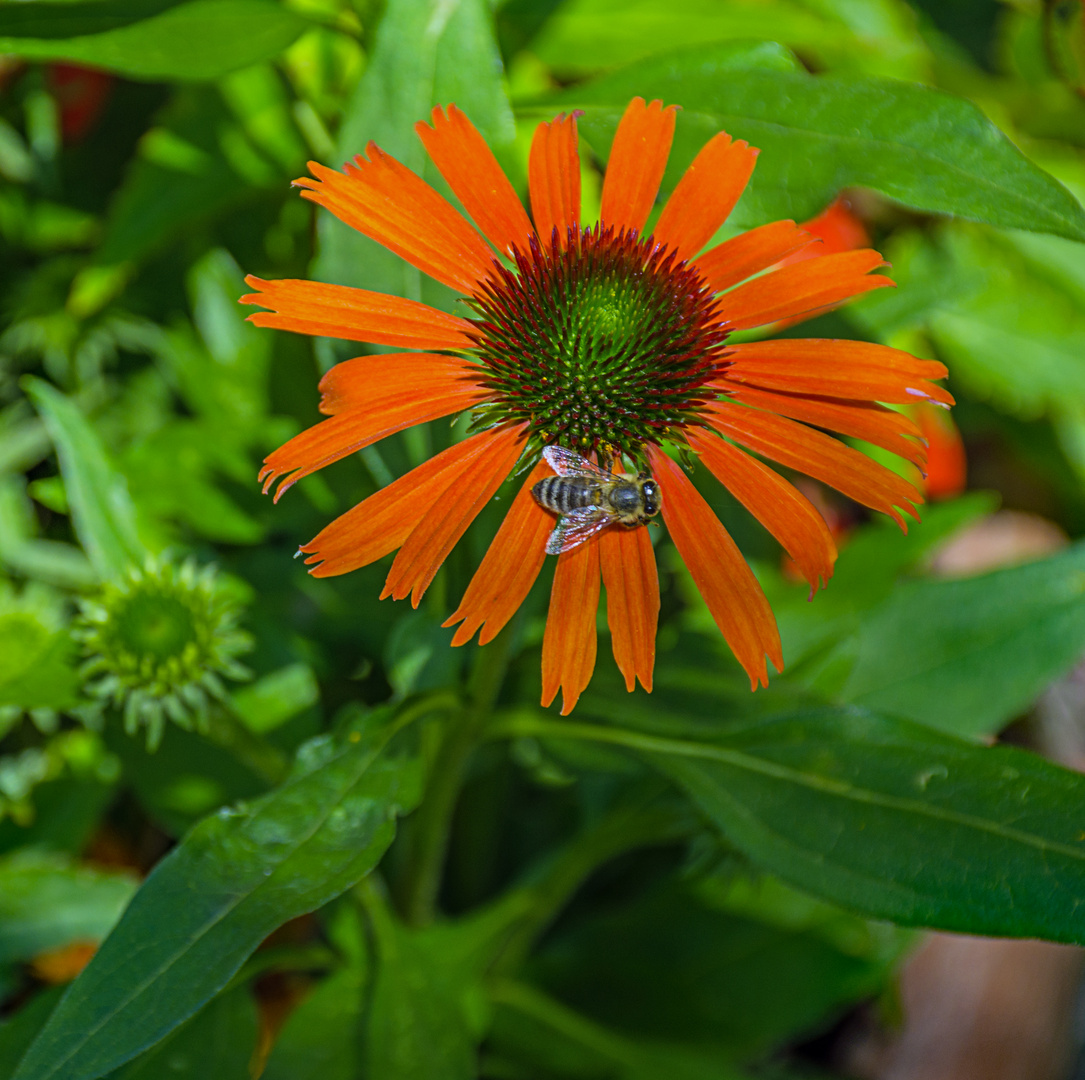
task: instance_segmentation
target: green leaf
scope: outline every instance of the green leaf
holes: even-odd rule
[[[365,971],[350,965],[330,975],[291,1014],[273,1048],[261,1080],[354,1080],[358,1076],[359,1042],[357,1031],[364,1011]]]
[[[920,80],[926,77],[930,54],[918,31],[913,13],[905,4],[886,0],[868,0],[860,5],[811,3],[797,0],[732,0],[724,5],[713,0],[678,0],[664,5],[655,0],[572,0],[563,4],[532,44],[532,52],[562,76],[589,74],[647,58],[662,51],[717,42],[768,39],[799,51],[816,69],[860,72]]]
[[[488,1040],[492,1056],[502,1071],[493,1074],[524,1080],[558,1077],[580,1080],[719,1080],[746,1080],[748,1075],[737,1068],[718,1050],[686,1045],[662,1044],[629,1038],[577,1012],[527,983],[502,980],[493,987],[492,996],[496,1005],[492,1032]]]
[[[813,1028],[835,1009],[877,991],[890,970],[892,955],[870,959],[841,951],[825,937],[806,928],[773,926],[752,913],[746,916],[719,910],[690,888],[671,884],[654,890],[621,907],[611,906],[553,935],[530,968],[542,987],[571,1007],[627,1037],[726,1049],[731,1055],[745,1057],[764,1052],[783,1039]]]
[[[763,566],[758,572],[780,626],[788,677],[800,675],[796,666],[814,653],[857,633],[862,617],[889,597],[900,580],[917,573],[933,550],[965,525],[997,509],[998,497],[989,492],[972,492],[960,498],[923,507],[921,522],[911,523],[906,534],[888,520],[874,521],[854,531],[841,551],[830,586],[810,601],[808,588],[783,579],[783,575]],[[691,613],[698,628],[708,631],[714,624],[694,588],[686,588],[686,594],[694,603]]]
[[[366,1027],[366,1075],[391,1080],[473,1080],[477,1076],[476,1045],[481,1039],[487,1019],[481,978],[504,944],[520,909],[497,906],[454,923],[411,930],[396,921],[374,889],[368,890],[367,909],[375,938],[377,968]]]
[[[303,710],[315,704],[319,699],[319,688],[312,668],[304,663],[295,663],[282,668],[235,692],[232,697],[233,707],[249,729],[259,734],[265,734],[277,728]]]
[[[42,952],[77,942],[100,942],[111,929],[136,890],[136,882],[130,874],[109,873],[87,867],[72,866],[62,857],[24,851],[0,859],[0,961],[28,960]]]
[[[1085,248],[1061,238],[1013,232],[1003,234],[955,224],[930,235],[911,232],[895,239],[888,252],[899,287],[894,297],[873,297],[848,315],[883,341],[908,343],[901,335],[923,330],[949,367],[952,379],[975,396],[989,400],[1001,410],[1027,418],[1085,408],[1085,276]]]
[[[854,659],[854,665],[836,694],[840,699],[901,716],[965,736],[994,732],[1033,702],[1040,692],[1077,662],[1085,649],[1085,542],[1053,557],[964,580],[928,580],[904,586],[864,618],[856,634],[840,646],[837,653]]]
[[[178,91],[157,118],[157,124],[141,138],[137,152],[111,204],[102,243],[94,255],[99,265],[104,268],[141,260],[180,236],[188,235],[194,224],[212,218],[264,189],[284,190],[286,181],[301,168],[300,160],[286,167],[256,146],[246,124],[228,102],[222,86],[189,86]],[[209,252],[198,265],[223,261],[223,255]],[[273,113],[283,125],[291,123],[283,107]]]
[[[621,112],[634,94],[682,104],[675,146],[663,187],[670,189],[702,144],[720,128],[761,148],[757,168],[735,216],[735,224],[759,224],[778,218],[806,219],[819,212],[846,187],[870,187],[908,206],[982,222],[1085,240],[1085,210],[1061,184],[1033,164],[971,103],[930,88],[898,81],[810,75],[803,72],[749,70],[738,77],[728,69],[729,52],[718,45],[652,58],[567,92],[555,100],[562,108],[583,107],[582,130],[596,151],[608,147]]]
[[[160,1080],[167,1076],[172,1080],[240,1080],[251,1075],[250,1065],[257,1046],[259,1024],[255,1000],[247,986],[240,986],[217,997],[204,1009],[169,1038],[112,1076],[109,1080]]]
[[[417,796],[417,773],[412,760],[383,754],[391,729],[338,746],[318,739],[305,753],[294,776],[282,787],[249,805],[222,811],[202,821],[151,873],[116,928],[70,990],[21,1064],[12,1080],[90,1080],[118,1067],[166,1036],[224,987],[259,943],[283,922],[320,907],[370,871],[392,840],[397,815],[412,806]]]
[[[329,908],[324,930],[330,942],[342,953],[345,963],[321,982],[290,1014],[270,1052],[261,1080],[354,1080],[360,1073],[362,1054],[362,1032],[369,980],[369,948],[360,906],[350,896]]]
[[[43,708],[62,709],[75,703],[79,680],[74,665],[74,643],[69,633],[48,626],[31,610],[13,610],[0,613],[0,706],[14,705],[24,709]]]
[[[16,1013],[0,1024],[0,1075],[12,1075],[18,1062],[46,1022],[63,991],[62,987],[54,987],[38,993]]]
[[[77,534],[96,571],[104,579],[121,577],[130,565],[142,563],[148,554],[139,537],[136,512],[123,478],[115,471],[96,432],[72,401],[49,384],[35,377],[27,376],[23,383],[26,393],[38,410],[56,447]]]
[[[122,762],[126,779],[145,814],[169,836],[179,837],[206,815],[224,805],[263,796],[269,790],[266,780],[236,756],[197,733],[186,731],[175,725],[167,725],[161,744],[155,753],[148,752],[144,740],[130,738],[115,717],[106,724],[104,734],[108,747]]]
[[[83,62],[134,78],[154,80],[174,79],[193,80],[211,79],[277,55],[299,36],[307,24],[302,17],[272,0],[191,0],[185,4],[162,0],[92,0],[86,3],[29,2],[0,8],[0,52],[32,59]]]
[[[482,0],[398,0],[386,8],[366,70],[345,113],[337,144],[341,161],[363,152],[369,139],[432,182],[441,180],[427,160],[412,124],[428,118],[433,105],[457,102],[500,157],[510,151],[515,129],[502,82],[502,67],[494,36],[490,6]],[[369,288],[448,305],[452,294],[447,288],[422,280],[418,271],[397,256],[323,212],[318,215],[319,256],[312,274],[317,279]]]
[[[1077,811],[1085,797],[1085,777],[1017,749],[978,747],[912,723],[845,707],[810,711],[728,728],[716,740],[661,739],[620,729],[522,719],[507,724],[508,733],[591,739],[622,745],[644,756],[680,785],[732,844],[758,865],[801,888],[870,917],[911,925],[998,936],[1034,937],[1079,944],[1085,941],[1079,898],[1085,893],[1085,839]]]

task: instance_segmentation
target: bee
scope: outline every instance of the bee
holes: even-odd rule
[[[547,554],[559,554],[573,549],[612,524],[620,524],[628,528],[644,525],[661,511],[661,493],[658,485],[648,472],[613,474],[561,446],[547,446],[542,455],[557,475],[543,478],[532,487],[532,495],[541,506],[562,516],[546,542]]]

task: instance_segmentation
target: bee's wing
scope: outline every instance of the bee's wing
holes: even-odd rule
[[[546,547],[547,554],[559,554],[571,550],[583,543],[615,521],[617,516],[600,507],[589,506],[576,509],[564,515],[549,536]]]
[[[558,476],[589,476],[600,480],[611,481],[615,479],[614,475],[596,465],[590,461],[563,447],[551,445],[544,448],[543,457]]]

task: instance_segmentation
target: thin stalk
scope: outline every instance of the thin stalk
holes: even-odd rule
[[[413,821],[413,843],[402,893],[404,918],[412,925],[424,925],[432,921],[448,849],[452,819],[470,759],[483,737],[507,669],[515,626],[508,626],[498,637],[491,648],[479,650],[468,704],[450,718],[431,770],[429,783]]]

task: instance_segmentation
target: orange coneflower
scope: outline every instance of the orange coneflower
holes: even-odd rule
[[[576,117],[560,116],[535,132],[528,162],[532,222],[482,137],[454,104],[415,128],[432,159],[478,229],[419,177],[373,144],[341,173],[313,163],[302,194],[464,296],[473,317],[460,318],[403,298],[315,282],[246,280],[258,291],[243,300],[271,310],[250,316],[256,324],[419,351],[354,358],[331,369],[321,381],[323,421],[268,456],[261,478],[280,495],[298,479],[398,430],[468,410],[476,431],[346,512],[302,548],[317,577],[346,573],[399,549],[381,595],[418,602],[454,545],[519,462],[530,470],[448,626],[459,623],[452,643],[492,640],[523,602],[543,564],[554,517],[536,502],[530,489],[551,472],[540,451],[558,444],[601,463],[650,469],[662,492],[662,519],[724,637],[755,686],[768,683],[766,657],[782,669],[781,643],[768,601],[730,536],[667,449],[696,456],[783,545],[814,589],[831,577],[837,550],[822,517],[794,487],[748,451],[814,477],[900,522],[923,500],[913,485],[819,429],[867,440],[920,464],[926,451],[915,423],[878,403],[952,402],[931,380],[945,376],[945,367],[884,346],[853,341],[791,340],[728,344],[729,334],[811,314],[892,282],[870,272],[884,263],[872,249],[828,254],[761,273],[816,240],[789,220],[768,224],[702,251],[735,206],[753,170],[757,151],[721,132],[706,144],[680,181],[650,234],[644,233],[671,147],[676,109],[635,98],[622,117],[611,151],[598,224],[582,223]],[[651,686],[660,589],[648,529],[612,527],[558,557],[543,645],[543,705],[563,692],[563,714],[570,711],[594,672],[599,585],[605,586],[614,657],[629,689]]]

